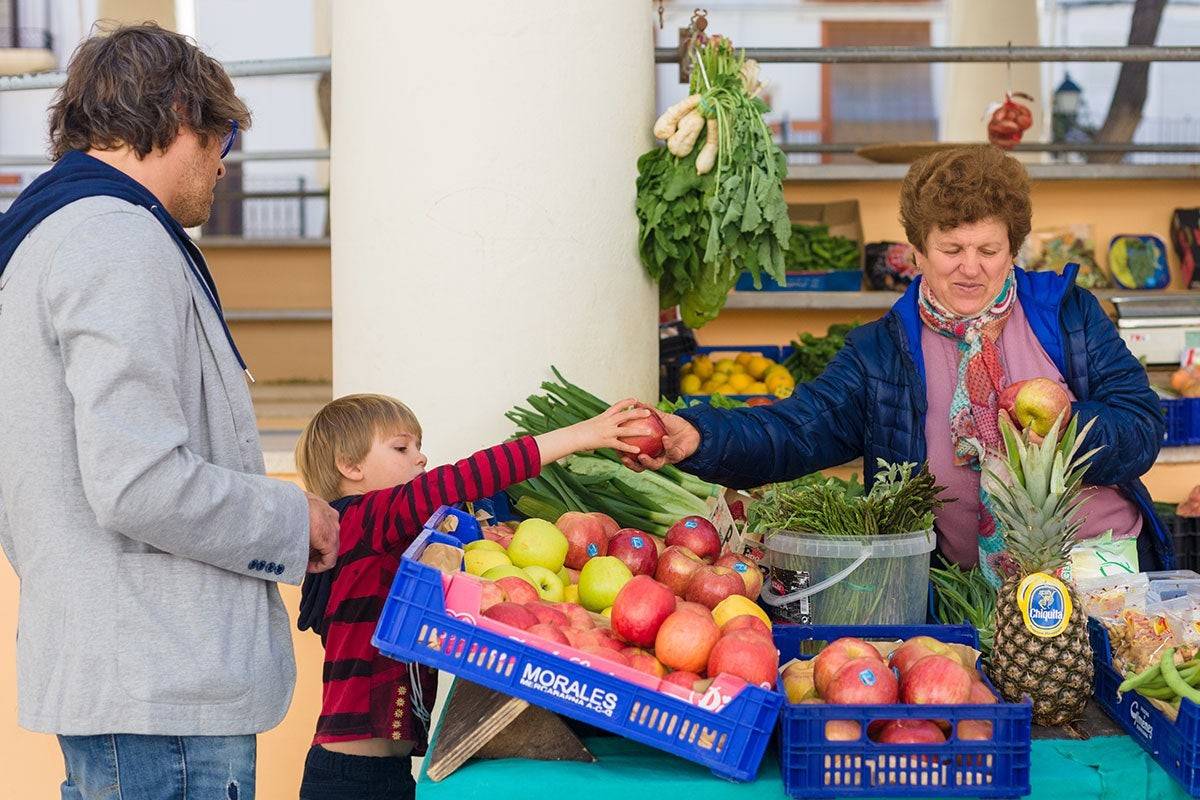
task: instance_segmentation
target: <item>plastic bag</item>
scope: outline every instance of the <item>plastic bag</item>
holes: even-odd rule
[[[1128,537],[1115,540],[1110,529],[1104,534],[1077,542],[1071,550],[1069,563],[1064,575],[1064,579],[1077,581],[1098,578],[1108,578],[1137,573],[1139,568],[1136,537]]]
[[[1076,284],[1087,289],[1105,288],[1110,285],[1109,278],[1096,262],[1093,230],[1091,224],[1075,224],[1037,230],[1031,233],[1021,248],[1019,262],[1028,271],[1051,271],[1060,272],[1067,263],[1075,263],[1080,266],[1076,278]]]
[[[865,244],[866,275],[869,288],[875,290],[903,291],[915,278],[918,273],[915,258],[915,249],[908,243],[883,241]]]

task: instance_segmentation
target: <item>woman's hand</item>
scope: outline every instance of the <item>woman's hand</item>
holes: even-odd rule
[[[700,435],[697,429],[684,419],[673,414],[660,414],[659,417],[667,431],[663,439],[664,453],[655,459],[639,452],[635,457],[629,454],[623,455],[622,460],[626,467],[638,472],[648,469],[657,470],[668,464],[674,464],[687,458],[696,452],[700,443]]]

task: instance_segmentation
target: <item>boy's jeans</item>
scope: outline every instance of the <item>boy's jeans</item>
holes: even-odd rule
[[[65,759],[67,776],[61,788],[61,800],[186,800],[191,797],[212,800],[254,800],[256,747],[256,736],[155,736],[117,734],[82,736],[60,736],[59,740]]]

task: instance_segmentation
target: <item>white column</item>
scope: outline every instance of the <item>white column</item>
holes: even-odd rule
[[[412,406],[425,428],[426,453],[436,461],[459,458],[512,432],[502,412],[537,389],[553,362],[570,378],[611,400],[632,392],[651,400],[657,389],[656,291],[638,261],[635,210],[636,158],[651,145],[654,76],[650,8],[643,0],[597,3],[586,0],[523,0],[519,3],[467,0],[448,3],[397,3],[385,0],[333,3],[332,277],[334,394],[369,391],[393,394]]]
[[[1030,106],[1034,117],[1033,126],[1023,135],[1026,141],[1039,140],[1045,124],[1042,111],[1049,99],[1039,96],[1042,89],[1041,65],[1037,63],[1018,63],[1011,66],[1011,88],[1009,84],[1009,66],[1003,63],[978,64],[946,64],[942,109],[942,140],[956,142],[987,141],[986,120],[983,115],[989,103],[1003,100],[1006,90],[1022,91],[1035,97],[1035,102],[1018,101]],[[1015,46],[1039,46],[1038,0],[1006,0],[1002,2],[983,2],[979,0],[949,0],[949,21],[947,46],[1004,46],[1010,42]]]

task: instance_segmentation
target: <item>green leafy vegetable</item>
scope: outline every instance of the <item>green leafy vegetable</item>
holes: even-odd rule
[[[797,384],[813,380],[823,372],[833,358],[843,348],[847,334],[861,323],[855,322],[845,324],[834,324],[829,327],[826,336],[819,337],[809,333],[801,334],[798,339],[792,342],[793,352],[782,362],[794,378]]]

